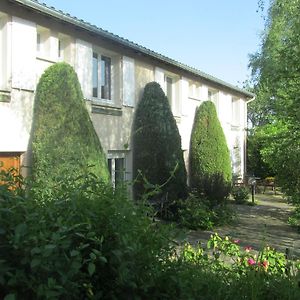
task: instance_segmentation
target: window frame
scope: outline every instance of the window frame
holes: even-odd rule
[[[126,166],[126,157],[125,153],[119,152],[115,153],[108,153],[107,156],[108,168],[111,176],[111,180],[113,187],[114,188],[118,187],[119,184],[126,181],[126,173],[127,175]],[[118,161],[122,161],[123,169],[122,171],[116,170],[117,163]],[[122,180],[119,181],[117,177],[120,173],[122,177]]]
[[[121,67],[116,65],[119,60],[115,60],[118,56],[115,54],[100,50],[97,48],[93,48],[92,55],[92,96],[94,101],[110,105],[115,105],[117,100],[115,96],[119,94],[116,89],[118,84],[115,82],[121,80],[117,78],[117,73],[116,69]],[[95,56],[97,56],[97,64],[95,69]]]

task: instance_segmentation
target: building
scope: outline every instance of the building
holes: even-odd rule
[[[0,160],[19,168],[23,174],[27,173],[30,162],[29,148],[35,90],[38,80],[45,69],[56,62],[64,61],[72,65],[77,73],[91,118],[108,159],[113,181],[120,177],[131,180],[132,174],[131,127],[135,108],[147,83],[155,80],[161,85],[167,95],[182,138],[182,146],[186,163],[188,159],[190,136],[196,107],[203,101],[208,99],[214,102],[225,134],[232,159],[233,173],[240,176],[245,175],[245,146],[247,103],[253,99],[253,94],[136,44],[62,12],[33,0],[1,0],[0,7]]]

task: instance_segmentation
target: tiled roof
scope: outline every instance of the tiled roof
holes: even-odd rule
[[[38,12],[58,19],[74,25],[88,31],[124,46],[129,48],[137,52],[145,55],[155,59],[159,61],[170,65],[176,67],[189,73],[193,75],[198,76],[204,79],[214,83],[225,87],[229,89],[239,93],[247,97],[254,97],[254,94],[217,78],[187,65],[165,56],[133,42],[114,34],[102,29],[83,20],[72,16],[69,14],[62,11],[49,6],[36,0],[7,0],[15,3],[25,6],[34,10]]]

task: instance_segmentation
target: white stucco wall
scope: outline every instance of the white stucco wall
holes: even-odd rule
[[[12,11],[12,15],[5,15],[9,24],[5,27],[6,43],[11,43],[11,48],[5,47],[11,51],[5,55],[11,56],[11,65],[7,64],[5,68],[11,76],[7,76],[7,88],[10,92],[10,101],[5,103],[0,102],[0,152],[27,152],[29,144],[32,120],[34,93],[38,80],[45,69],[54,63],[61,60],[57,52],[58,39],[61,35],[68,42],[64,59],[74,67],[78,76],[92,121],[104,149],[108,153],[119,151],[126,154],[126,168],[131,171],[132,161],[131,149],[132,125],[135,109],[142,95],[144,86],[155,79],[165,90],[165,76],[172,76],[174,83],[172,108],[182,140],[182,147],[185,156],[186,166],[188,166],[188,154],[190,143],[190,137],[196,109],[202,102],[208,99],[208,90],[217,91],[217,96],[214,101],[217,107],[218,115],[223,128],[232,157],[234,172],[244,174],[244,151],[246,119],[246,108],[245,99],[238,98],[227,90],[214,86],[214,83],[203,82],[192,75],[190,79],[186,73],[183,77],[181,72],[173,69],[169,70],[167,66],[162,67],[158,62],[146,60],[139,56],[123,55],[122,48],[107,49],[96,39],[89,36],[80,35],[76,30],[63,32],[59,32],[50,20],[43,20],[42,26],[38,21],[14,16]],[[113,55],[114,80],[113,101],[108,104],[92,98],[92,56],[94,49]],[[50,48],[43,52],[37,54],[36,47],[36,36],[38,31],[42,27],[47,28],[48,39],[46,43]],[[240,124],[233,124],[232,105],[233,98],[237,101]],[[190,84],[194,84],[195,94],[190,95]],[[0,60],[3,55],[3,50],[0,54]],[[109,111],[104,113],[103,108]]]

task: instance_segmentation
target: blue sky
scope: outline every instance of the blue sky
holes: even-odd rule
[[[250,73],[248,69],[249,55],[257,51],[260,43],[260,35],[264,26],[261,12],[257,12],[258,7],[257,0],[187,0],[183,1],[165,0],[109,0],[39,0],[46,4],[54,7],[127,39],[214,76],[227,82],[241,87],[243,81],[248,78]]]

